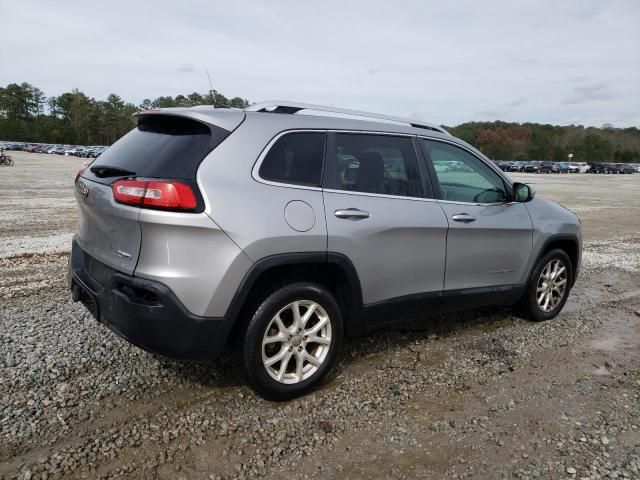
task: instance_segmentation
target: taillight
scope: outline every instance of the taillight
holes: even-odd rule
[[[116,181],[112,186],[114,198],[119,203],[146,208],[152,208],[168,210],[191,211],[195,210],[197,205],[196,197],[192,189],[189,185],[178,181],[168,180],[156,180],[150,181],[144,180],[131,179]]]
[[[85,160],[78,170],[75,177],[74,183],[76,183],[83,172],[84,172],[88,165],[88,162]]]

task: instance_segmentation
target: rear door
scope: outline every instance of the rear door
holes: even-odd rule
[[[191,185],[197,191],[196,172],[201,161],[217,144],[229,134],[227,130],[184,117],[156,114],[141,115],[136,127],[106,150],[82,172],[75,185],[75,194],[79,207],[79,219],[75,239],[81,248],[91,256],[113,268],[128,274],[134,273],[141,246],[141,227],[139,221],[139,208],[115,202],[112,191],[112,184],[119,179],[131,177],[180,180]]]
[[[420,139],[433,178],[437,180],[435,187],[440,204],[446,214],[449,224],[446,259],[445,291],[452,291],[493,287],[507,287],[520,284],[523,280],[532,250],[532,222],[524,204],[512,202],[504,179],[483,160],[466,149],[448,142],[434,140]]]
[[[430,186],[422,182],[413,137],[381,134],[345,133],[329,133],[324,182],[324,198],[328,237],[328,251],[342,254],[348,257],[356,268],[360,281],[365,306],[426,294],[438,298],[442,290],[445,260],[447,221],[441,208],[433,198]]]

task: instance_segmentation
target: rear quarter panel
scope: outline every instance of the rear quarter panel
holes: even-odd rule
[[[198,172],[198,182],[205,198],[205,211],[247,255],[253,262],[268,256],[281,253],[310,252],[327,251],[327,234],[321,190],[294,186],[280,186],[263,183],[252,178],[253,166],[266,146],[282,129],[262,121],[252,121],[248,119],[204,160]],[[293,200],[303,201],[312,207],[315,217],[313,225],[308,231],[297,231],[290,227],[285,218],[285,207]],[[274,115],[273,122],[278,121]]]

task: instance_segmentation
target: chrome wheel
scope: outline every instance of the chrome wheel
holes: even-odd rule
[[[271,320],[265,331],[262,343],[262,360],[267,373],[275,380],[281,383],[288,384],[298,383],[314,375],[325,361],[331,345],[332,335],[331,321],[326,311],[318,303],[308,300],[299,300],[291,303],[282,308]]]
[[[567,282],[568,276],[565,264],[560,259],[552,259],[543,269],[538,280],[536,294],[536,298],[538,306],[543,312],[549,312],[558,306],[563,299],[566,293]]]

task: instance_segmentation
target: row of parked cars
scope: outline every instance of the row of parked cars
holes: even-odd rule
[[[576,162],[572,163],[566,162],[536,161],[499,161],[495,162],[500,169],[507,172],[546,173],[593,173],[616,174],[631,174],[636,172],[640,172],[640,164],[616,163],[596,163]]]
[[[30,153],[51,154],[82,157],[83,158],[96,158],[106,150],[107,146],[75,146],[69,145],[47,144],[12,143],[11,143],[5,145],[0,144],[0,148],[10,151],[22,151]]]

